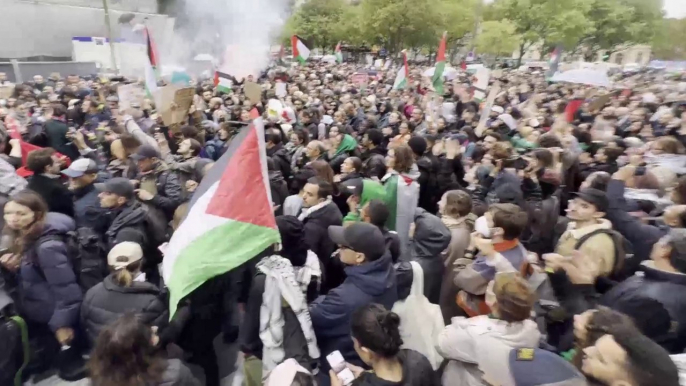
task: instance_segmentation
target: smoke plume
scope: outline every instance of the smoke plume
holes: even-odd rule
[[[270,56],[270,47],[277,44],[284,24],[288,16],[292,0],[177,0],[177,18],[175,31],[172,43],[165,49],[166,63],[187,67],[192,58],[199,54],[211,54],[220,61],[219,68],[239,79],[251,75],[256,75],[269,64]]]

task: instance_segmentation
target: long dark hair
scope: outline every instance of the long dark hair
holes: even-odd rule
[[[166,361],[159,355],[155,353],[155,348],[152,342],[152,332],[151,328],[143,324],[135,314],[127,313],[105,328],[98,337],[88,365],[93,386],[146,386],[158,384],[161,379],[167,365]]]
[[[27,229],[19,230],[11,229],[6,223],[2,233],[9,236],[13,239],[13,253],[23,253],[41,234],[44,228],[44,223],[48,210],[48,206],[42,197],[37,193],[31,190],[26,189],[18,192],[11,196],[8,203],[12,202],[27,207],[34,212],[34,221]]]

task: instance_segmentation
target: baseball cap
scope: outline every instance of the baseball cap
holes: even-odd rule
[[[587,382],[584,376],[571,364],[561,357],[551,352],[537,348],[513,348],[489,337],[488,344],[480,345],[479,355],[479,368],[483,371],[485,380],[492,384],[503,386],[586,386]]]
[[[581,189],[578,193],[575,193],[576,197],[594,205],[598,211],[603,212],[607,210],[609,204],[607,198],[606,193],[600,190],[592,188]]]
[[[98,168],[96,162],[90,159],[86,158],[81,158],[71,163],[71,165],[67,168],[61,172],[68,177],[73,178],[77,178],[87,174],[98,173]]]
[[[134,155],[133,153],[130,157],[136,161],[149,158],[160,158],[160,154],[157,149],[149,145],[141,145],[138,149]]]
[[[142,248],[138,243],[128,241],[122,242],[114,246],[110,251],[107,258],[109,266],[116,270],[120,270],[125,268],[129,265],[142,259],[143,255]]]
[[[501,114],[503,114],[504,110],[501,106],[496,105],[494,106],[493,106],[491,110],[496,113]]]
[[[107,192],[115,194],[129,199],[134,197],[134,187],[130,180],[121,177],[117,177],[109,180],[104,183],[96,183],[95,186],[96,189],[101,192]]]
[[[330,226],[328,230],[331,240],[336,244],[364,254],[367,261],[373,261],[383,256],[386,251],[386,246],[384,237],[378,227],[367,223],[355,223],[346,227],[338,226]]]

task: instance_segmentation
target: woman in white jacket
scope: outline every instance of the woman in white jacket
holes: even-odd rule
[[[439,337],[437,344],[437,350],[445,358],[449,360],[444,372],[442,380],[442,385],[481,386],[486,384],[482,381],[483,374],[479,368],[480,349],[485,345],[493,344],[493,340],[513,348],[538,347],[540,338],[540,333],[536,323],[530,319],[534,298],[533,294],[527,282],[515,272],[498,273],[495,278],[489,285],[486,295],[486,302],[491,310],[491,315],[478,316],[472,318],[454,317],[451,324],[445,328]]]

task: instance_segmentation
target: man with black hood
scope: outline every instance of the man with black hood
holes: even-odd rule
[[[119,177],[111,179],[104,183],[99,183],[95,184],[95,188],[99,192],[100,206],[109,211],[108,216],[110,220],[104,232],[105,240],[109,250],[115,245],[125,241],[129,241],[137,243],[142,246],[145,253],[151,246],[145,225],[146,214],[140,203],[135,200],[135,193],[133,184],[127,179]]]
[[[333,193],[333,188],[331,184],[323,180],[314,177],[309,179],[303,189],[302,200],[303,198],[303,210],[298,218],[304,224],[306,244],[319,258],[322,263],[324,274],[323,293],[332,288],[329,283],[340,282],[337,278],[327,278],[328,270],[331,263],[331,255],[336,250],[336,246],[330,238],[327,230],[329,226],[341,226],[343,217],[338,207],[332,202],[331,197]]]
[[[283,212],[283,205],[287,196],[289,196],[288,185],[281,172],[277,168],[274,161],[271,157],[267,157],[267,166],[273,207],[275,208],[274,212],[276,216],[280,216]]]
[[[436,205],[438,200],[437,183],[437,178],[439,165],[438,160],[432,153],[430,148],[427,152],[428,145],[425,138],[416,136],[411,138],[407,145],[412,149],[416,163],[420,172],[420,176],[418,180],[420,187],[418,206],[431,213],[436,213],[437,209]]]
[[[279,170],[284,178],[288,179],[291,174],[291,166],[290,168],[291,161],[287,151],[283,146],[281,132],[275,129],[269,129],[266,134],[265,140],[266,146],[266,152],[268,157],[272,158],[278,171]]]
[[[370,129],[365,132],[361,143],[364,149],[360,157],[363,162],[362,172],[369,178],[373,178],[375,177],[380,180],[385,175],[386,171],[385,158],[387,153],[386,148],[382,146],[384,141],[384,137],[381,131],[377,129]]]

